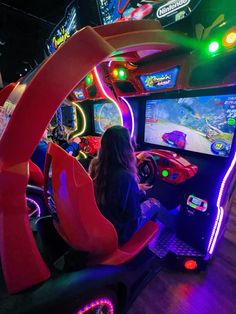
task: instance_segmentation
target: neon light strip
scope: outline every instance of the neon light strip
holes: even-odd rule
[[[77,136],[79,136],[84,133],[84,132],[86,129],[86,118],[84,113],[82,109],[77,103],[73,102],[71,103],[79,110],[81,114],[83,119],[82,126],[82,130],[77,133],[73,136],[73,138]],[[78,128],[77,115],[76,117],[76,128]]]
[[[80,151],[79,154],[80,154],[84,157],[83,158],[87,159],[87,155],[82,151]]]
[[[94,72],[100,88],[101,88],[102,91],[105,96],[112,102],[116,105],[120,114],[121,118],[121,123],[122,127],[124,125],[123,122],[123,116],[120,108],[117,102],[108,95],[103,86],[100,78],[96,67],[94,67]]]
[[[134,133],[134,117],[132,109],[129,103],[124,97],[120,97],[126,104],[128,106],[131,116],[132,125],[131,132],[131,137],[133,137]]]
[[[218,210],[217,213],[216,221],[215,221],[214,225],[210,239],[208,247],[208,250],[209,254],[212,254],[214,250],[219,232],[220,232],[220,229],[222,222],[224,214],[224,210],[222,206],[221,205],[222,198],[225,191],[225,189],[226,183],[230,175],[233,170],[236,163],[236,152],[230,166],[227,171],[222,181],[216,205]]]
[[[214,250],[219,233],[221,226],[224,214],[224,210],[223,207],[220,206],[218,209],[217,219],[216,219],[212,234],[213,235],[210,249],[209,250],[209,254],[212,254]]]
[[[29,214],[29,218],[30,217],[37,212],[38,214],[37,213],[37,218],[40,217],[41,213],[41,209],[38,203],[33,199],[29,197],[26,197],[26,201],[28,200],[30,202],[34,204],[36,208],[35,211],[34,211]]]
[[[106,306],[107,308],[107,309],[106,313],[110,314],[114,314],[114,308],[112,303],[109,299],[103,298],[105,299],[101,299],[95,300],[90,303],[83,308],[78,311],[77,314],[83,314],[88,312],[92,309],[97,307],[97,310],[99,310],[99,307]]]

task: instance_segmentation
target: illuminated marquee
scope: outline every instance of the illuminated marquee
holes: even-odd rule
[[[47,41],[47,49],[49,53],[50,54],[54,53],[59,47],[79,29],[79,19],[78,8],[75,0],[67,7],[66,12],[64,18],[57,24]]]
[[[54,46],[55,50],[70,37],[70,35],[65,29],[63,25],[59,31],[61,35],[57,38],[55,35],[52,39],[52,42]]]
[[[159,18],[163,18],[163,17],[173,13],[181,8],[185,7],[186,6],[190,3],[190,0],[173,0],[161,6],[157,11],[157,17]]]
[[[159,90],[157,89],[171,88],[175,86],[176,81],[179,70],[178,67],[177,67],[161,72],[154,73],[140,76],[140,79],[145,90],[150,91]]]

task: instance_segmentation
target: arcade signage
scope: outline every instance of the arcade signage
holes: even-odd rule
[[[48,40],[47,41],[47,50],[49,54],[53,53],[64,43],[80,28],[79,15],[77,3],[77,1],[73,1],[66,9],[65,15],[63,19],[58,23],[52,32]]]
[[[162,18],[167,15],[169,15],[186,6],[190,3],[190,0],[174,0],[170,1],[158,8],[157,12],[156,13],[158,18]]]
[[[152,0],[148,1],[138,0],[135,1],[131,0],[97,0],[101,18],[103,24],[110,24],[110,23],[126,21],[148,19],[154,19],[159,20],[163,27],[174,23],[186,17],[192,13],[202,0],[170,0],[168,1],[164,0],[156,1]]]
[[[82,89],[76,89],[78,90],[74,90],[73,92],[76,98],[76,99],[81,100],[85,98],[84,94]]]
[[[171,88],[175,86],[176,81],[179,70],[179,69],[180,68],[176,67],[169,70],[161,72],[154,73],[146,75],[141,75],[140,78],[141,81],[143,86],[146,91],[153,91],[167,88]]]

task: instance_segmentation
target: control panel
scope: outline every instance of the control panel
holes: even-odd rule
[[[154,149],[149,152],[153,155],[157,155],[159,157],[158,160],[157,164],[158,168],[158,175],[159,179],[172,184],[179,184],[186,181],[186,180],[191,178],[197,173],[198,169],[197,165],[192,164],[187,160],[174,152],[170,151],[162,150],[158,149]]]

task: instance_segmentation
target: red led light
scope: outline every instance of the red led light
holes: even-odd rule
[[[186,260],[184,264],[185,269],[189,270],[193,270],[197,268],[198,266],[196,261],[194,260]]]
[[[79,310],[78,309],[77,314],[85,314],[89,312],[90,312],[91,309],[95,310],[96,313],[101,310],[100,307],[103,308],[104,308],[104,312],[108,313],[109,314],[114,314],[114,308],[112,303],[109,299],[103,298],[104,299],[100,299],[94,300],[90,303],[85,306]],[[96,307],[98,307],[100,308],[96,310]],[[103,309],[102,312],[103,313]]]

